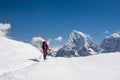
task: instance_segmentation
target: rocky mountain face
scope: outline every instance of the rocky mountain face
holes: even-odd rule
[[[102,52],[106,53],[107,52],[120,52],[120,32],[116,32],[118,33],[113,33],[113,34],[107,37],[101,42],[100,46],[102,50]]]
[[[60,49],[58,51],[56,55],[57,57],[60,56],[64,57],[79,56],[86,56],[98,53],[100,50],[100,48],[95,44],[90,36],[84,33],[74,30],[72,33],[71,32],[67,43]]]

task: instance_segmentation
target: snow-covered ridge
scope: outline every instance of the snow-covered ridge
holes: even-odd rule
[[[68,41],[58,52],[56,56],[64,56],[68,57],[73,56],[85,56],[93,54],[97,54],[95,53],[99,52],[100,48],[95,44],[90,36],[84,33],[74,30],[73,31],[70,35]]]
[[[105,38],[119,38],[120,36],[120,32],[115,32],[117,33],[114,33],[111,35]]]
[[[0,37],[0,75],[5,72],[8,71],[12,71],[12,68],[17,68],[21,66],[19,65],[27,65],[29,62],[26,63],[27,60],[30,59],[35,58],[41,55],[41,53],[34,47],[27,43],[25,43],[9,39],[8,39],[4,37]]]

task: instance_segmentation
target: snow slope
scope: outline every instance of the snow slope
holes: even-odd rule
[[[52,57],[48,57],[48,60],[44,61],[43,60],[35,61],[33,60],[37,58],[42,54],[38,51],[38,50],[29,44],[13,40],[8,39],[6,38],[0,37],[0,80],[120,80],[120,63],[119,65],[120,59],[120,52],[113,53],[109,54],[101,54],[84,57],[67,58],[61,57],[54,58]]]
[[[120,54],[119,52],[117,53],[105,54],[101,54],[85,57],[67,58],[60,57],[56,58],[49,58],[47,61],[43,62],[39,62],[35,63],[32,65],[23,69],[18,70],[13,72],[6,73],[1,76],[0,75],[0,80],[120,80],[120,63],[119,65],[120,59]]]
[[[30,65],[34,63],[29,60],[27,59],[32,59],[37,57],[41,55],[41,53],[35,48],[29,44],[13,40],[2,37],[0,37],[0,75],[4,74],[4,73],[8,72],[12,71],[11,72],[25,67]]]

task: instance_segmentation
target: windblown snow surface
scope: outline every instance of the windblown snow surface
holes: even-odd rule
[[[33,62],[27,60],[34,58],[35,58],[41,55],[40,51],[35,48],[29,44],[13,40],[2,37],[0,37],[0,75],[2,75],[4,73],[11,72],[25,67],[29,65],[33,64]]]
[[[120,80],[120,52],[112,53],[107,53],[95,55],[84,57],[75,57],[71,58],[57,57],[56,58],[50,57],[45,61],[44,61],[41,59],[35,61],[34,59],[36,59],[40,56],[40,52],[36,49],[28,44],[11,40],[3,38],[1,39],[0,37],[0,80]],[[14,45],[16,47],[14,47],[10,45]],[[6,45],[5,46],[5,41],[7,43]],[[9,43],[8,44],[9,40],[11,43]],[[7,54],[11,54],[11,56],[9,55]],[[10,50],[13,49],[12,51]],[[15,50],[16,52],[13,51]],[[1,45],[2,43],[2,47]]]

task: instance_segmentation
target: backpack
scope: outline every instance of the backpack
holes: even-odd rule
[[[46,45],[44,41],[42,44],[42,49],[46,49]]]

